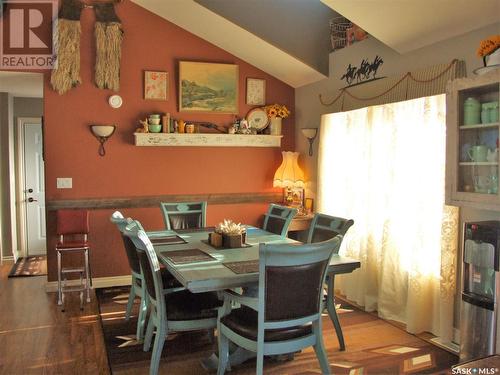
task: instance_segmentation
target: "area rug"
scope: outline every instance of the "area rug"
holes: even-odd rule
[[[19,258],[12,268],[8,276],[9,278],[12,277],[40,276],[47,275],[47,261],[46,256],[29,256]]]
[[[371,314],[366,313],[352,306],[343,303],[342,308],[338,310],[346,344],[346,351],[340,353],[334,328],[327,314],[323,318],[324,340],[332,373],[356,375],[361,374],[441,374],[450,373],[450,367],[459,361],[456,356],[398,328]],[[138,343],[135,339],[137,300],[134,309],[134,317],[127,322],[124,317],[129,287],[101,288],[96,290],[106,349],[112,374],[139,374],[148,372],[151,353],[142,352],[142,343]],[[216,344],[211,343],[206,332],[171,334],[165,343],[159,372],[177,375],[208,374],[201,366],[200,361],[216,351]],[[304,375],[321,374],[317,359],[311,347],[295,354],[293,360],[265,358],[265,374],[291,374]],[[243,364],[232,368],[231,375],[255,374],[255,360],[249,360]]]

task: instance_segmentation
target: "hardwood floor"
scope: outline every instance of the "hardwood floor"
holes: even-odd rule
[[[61,308],[57,306],[55,293],[47,294],[45,290],[46,276],[6,278],[13,263],[5,262],[0,268],[0,374],[109,374],[109,369],[95,295],[93,294],[91,303],[85,305],[84,310],[80,312],[78,295],[74,293],[68,294],[66,312],[62,312]]]

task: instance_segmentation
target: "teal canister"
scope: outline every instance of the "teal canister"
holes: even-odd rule
[[[481,106],[481,111],[480,115],[481,123],[484,124],[491,122],[490,117],[490,103],[482,103]]]
[[[464,101],[463,112],[464,119],[463,124],[466,125],[470,125],[479,124],[480,122],[481,105],[479,101],[473,97],[469,97]]]
[[[488,111],[489,109],[489,121],[493,123],[498,122],[499,120],[499,103],[497,102],[491,102],[490,101]]]

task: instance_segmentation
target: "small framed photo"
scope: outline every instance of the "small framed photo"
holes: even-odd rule
[[[151,71],[144,71],[144,99],[149,100],[160,100],[164,101],[168,100],[168,95],[169,81],[167,72]]]
[[[307,214],[311,214],[312,213],[314,208],[313,205],[314,203],[312,198],[306,198],[304,207]]]
[[[263,79],[251,78],[247,78],[246,85],[246,104],[251,105],[265,105],[265,93],[266,81]]]

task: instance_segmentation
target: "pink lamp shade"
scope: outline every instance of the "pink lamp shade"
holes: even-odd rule
[[[299,152],[282,151],[283,160],[282,163],[276,171],[274,176],[273,183],[273,187],[292,188],[290,187],[301,188],[305,188],[305,180],[303,171],[299,168],[298,161]]]

